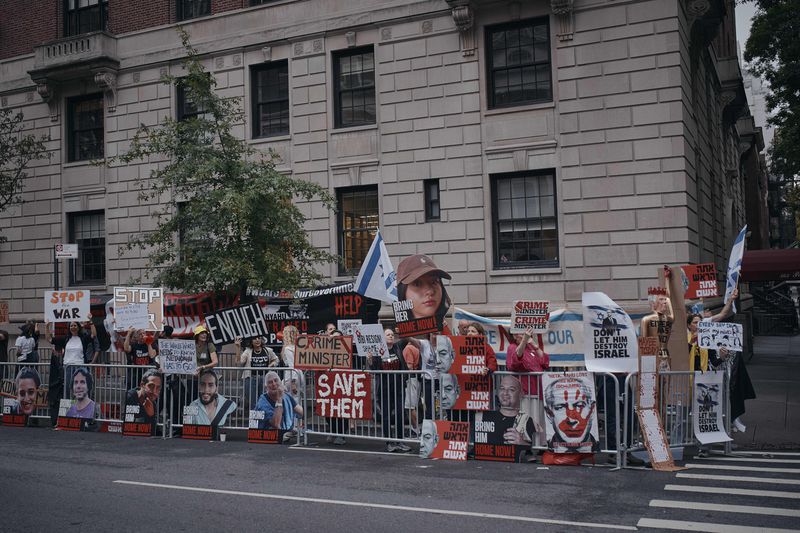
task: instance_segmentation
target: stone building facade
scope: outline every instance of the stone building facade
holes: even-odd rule
[[[7,0],[0,5],[0,105],[24,112],[26,131],[49,135],[50,159],[33,165],[25,184],[24,203],[0,214],[0,228],[9,241],[0,246],[0,298],[10,302],[12,321],[41,312],[41,291],[53,287],[53,245],[78,241],[82,256],[61,272],[61,287],[84,286],[101,293],[142,273],[147,258],[119,249],[131,235],[153,229],[155,208],[138,202],[136,179],[147,175],[155,161],[115,168],[91,165],[88,159],[123,153],[137,128],[192,111],[177,88],[159,83],[162,74],[182,75],[179,24],[186,28],[223,95],[241,97],[248,121],[238,132],[257,148],[277,151],[281,170],[301,179],[316,181],[340,199],[340,216],[312,203],[302,205],[313,244],[345,256],[347,269],[323,266],[330,280],[352,279],[370,238],[363,229],[379,225],[394,262],[412,253],[427,253],[454,278],[448,290],[454,302],[482,315],[508,314],[510,301],[529,296],[578,307],[582,291],[599,290],[638,311],[660,265],[715,261],[722,270],[732,241],[746,218],[738,120],[747,110],[735,49],[733,0],[397,0],[225,0]]]

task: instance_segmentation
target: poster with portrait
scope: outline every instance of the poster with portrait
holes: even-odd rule
[[[743,329],[741,324],[704,321],[700,321],[697,330],[698,346],[701,348],[717,350],[724,348],[730,351],[741,352],[743,349]]]
[[[678,270],[684,292],[684,299],[688,300],[691,299],[714,297],[718,296],[717,272],[715,263],[708,263],[704,264],[688,265],[681,266]]]
[[[163,288],[131,287],[113,287],[113,310],[115,322],[115,329],[119,331],[125,331],[131,328],[149,331],[162,331],[164,318],[164,293]]]
[[[183,437],[197,440],[216,439],[218,434],[218,428],[225,426],[229,416],[236,412],[237,404],[232,398],[225,397],[219,381],[219,376],[213,371],[201,371],[198,381],[197,398],[193,399],[190,404],[183,407]]]
[[[247,438],[247,442],[251,443],[268,444],[281,444],[284,431],[277,429],[265,429],[265,419],[266,413],[262,410],[249,410],[249,420]]]
[[[461,422],[424,420],[422,426],[420,453],[420,458],[466,461],[469,441],[469,422]]]
[[[94,378],[92,372],[86,367],[77,367],[72,375],[70,387],[71,391],[71,399],[64,399],[60,400],[57,426],[65,430],[80,431],[93,431],[97,429],[94,420],[99,416],[99,406],[92,398],[94,394]]]
[[[331,371],[329,372],[317,372],[315,382],[315,413],[320,416],[334,418],[361,419],[372,419],[372,383],[370,374],[362,372],[343,372]]]
[[[723,405],[724,397],[722,393],[724,384],[722,372],[695,372],[694,378],[693,425],[695,437],[702,444],[728,442],[732,440],[725,430],[723,422]]]
[[[45,321],[53,323],[76,321],[83,322],[89,319],[91,295],[89,290],[61,290],[59,291],[45,291],[44,296],[44,313]]]
[[[37,414],[37,410],[46,409],[48,405],[47,400],[47,385],[42,384],[42,379],[36,367],[26,365],[19,368],[14,379],[3,379],[0,390],[2,398],[3,425],[20,427],[27,424],[28,417]]]
[[[449,374],[440,375],[441,409],[484,411],[490,409],[492,389],[491,377],[475,374]]]
[[[584,292],[582,297],[583,315],[583,335],[585,347],[585,366],[591,372],[622,372],[631,373],[636,371],[638,366],[638,348],[636,331],[629,315],[604,293],[596,292]]]
[[[548,330],[549,312],[549,308],[550,302],[543,300],[519,300],[514,302],[512,308],[510,333],[515,334],[521,334],[530,329],[535,333],[543,333]]]
[[[4,397],[2,400],[2,416],[0,419],[0,423],[5,426],[16,427],[24,427],[27,423],[28,416],[21,412],[19,403],[16,399]]]
[[[479,374],[486,366],[486,339],[482,336],[448,336],[453,349],[453,361],[448,372],[459,374]]]
[[[402,300],[392,303],[395,321],[395,329],[400,337],[412,337],[418,335],[440,331],[440,327],[435,316],[420,316],[414,310],[414,302],[411,300]]]
[[[362,319],[338,319],[336,323],[337,324],[337,328],[343,335],[348,336],[353,336],[356,327],[362,324]]]
[[[474,456],[476,460],[482,460],[504,462],[522,462],[525,455],[531,448],[530,440],[534,432],[534,422],[526,413],[508,414],[496,409],[496,411],[487,411],[476,414],[473,427],[474,443]]]
[[[301,370],[312,370],[345,369],[352,368],[352,337],[344,336],[312,335],[301,334],[297,338],[295,344],[295,357],[294,368]]]
[[[600,450],[594,380],[590,372],[568,372],[564,373],[545,373],[542,377],[543,394],[545,405],[546,426],[545,430],[548,448],[555,453],[585,453],[596,452]]]
[[[354,327],[353,335],[357,352],[360,357],[370,359],[373,357],[380,357],[383,359],[388,357],[389,351],[388,346],[385,339],[383,326],[380,324],[362,324]]]

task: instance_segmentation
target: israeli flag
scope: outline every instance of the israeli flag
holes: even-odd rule
[[[396,285],[396,273],[391,261],[384,242],[378,229],[354,284],[355,292],[364,296],[388,303],[398,301]]]
[[[726,289],[724,299],[724,304],[729,301],[732,293],[737,286],[739,278],[745,246],[745,238],[747,231],[747,225],[745,225],[739,233],[732,247],[728,265],[726,281]],[[733,303],[732,310],[734,314],[738,311]]]

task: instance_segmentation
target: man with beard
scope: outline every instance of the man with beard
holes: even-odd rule
[[[74,402],[66,414],[67,417],[73,418],[96,419],[96,403],[90,398],[93,388],[93,379],[91,374],[86,367],[78,367],[72,377],[72,393]]]
[[[158,400],[161,392],[162,384],[162,377],[156,369],[149,369],[143,373],[140,381],[139,388],[129,390],[126,395],[125,406],[138,406],[139,410],[138,414],[133,413],[132,419],[128,420],[128,413],[126,408],[126,422],[137,423],[151,424],[151,433],[155,433],[158,411]]]
[[[550,447],[554,452],[563,453],[589,453],[599,451],[599,442],[593,433],[595,429],[593,422],[595,413],[596,403],[591,389],[587,383],[580,379],[566,376],[549,383],[544,392],[545,404],[545,411],[552,430],[552,437],[548,434]]]
[[[212,369],[207,369],[200,372],[199,379],[199,397],[192,402],[189,407],[195,407],[189,410],[197,412],[189,418],[193,419],[189,423],[196,425],[208,425],[215,426],[224,425],[228,416],[236,410],[236,403],[218,393],[218,376]],[[184,416],[184,423],[186,423],[186,416]]]

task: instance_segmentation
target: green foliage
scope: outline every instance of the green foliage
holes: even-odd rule
[[[257,151],[235,135],[234,130],[243,126],[244,118],[240,99],[219,97],[214,90],[215,80],[202,66],[186,32],[179,30],[187,56],[183,62],[188,75],[184,78],[166,77],[163,83],[184,85],[187,97],[202,114],[179,121],[167,117],[156,127],[141,126],[126,153],[111,160],[111,164],[126,164],[138,161],[158,162],[148,177],[140,178],[141,202],[160,205],[157,229],[132,238],[126,249],[141,248],[149,260],[148,269],[152,282],[183,291],[222,290],[242,293],[246,287],[261,289],[291,289],[312,284],[321,280],[313,265],[337,260],[336,256],[313,247],[304,228],[305,218],[292,200],[318,200],[330,210],[335,200],[320,186],[282,174],[275,169],[276,154]]]
[[[44,144],[49,139],[45,136],[39,137],[31,134],[22,135],[24,117],[22,113],[13,114],[10,109],[0,109],[0,213],[14,204],[22,203],[22,194],[24,181],[27,176],[25,170],[31,161],[44,158],[49,155]],[[5,240],[1,235],[0,242]]]

